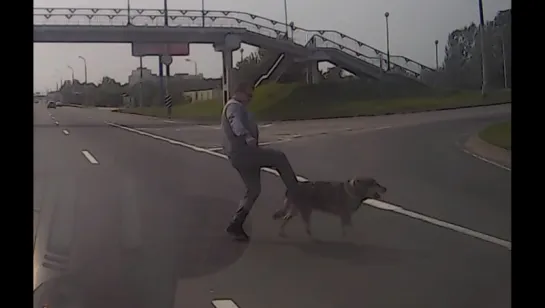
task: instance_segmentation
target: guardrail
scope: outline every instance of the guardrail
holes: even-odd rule
[[[368,63],[383,68],[387,66],[387,54],[381,51],[340,32],[333,30],[309,30],[256,15],[238,11],[196,10],[168,10],[168,27],[219,27],[240,28],[272,38],[279,39],[285,36],[288,31],[294,43],[306,47],[311,43],[317,48],[334,48]],[[164,10],[154,9],[118,9],[88,8],[34,8],[34,25],[67,25],[152,26],[165,26]],[[393,70],[418,79],[423,71],[435,71],[433,69],[403,56],[390,55],[391,66]]]

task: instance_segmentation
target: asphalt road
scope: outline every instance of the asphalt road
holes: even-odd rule
[[[212,300],[230,299],[241,308],[268,307],[419,307],[511,307],[511,250],[493,241],[484,241],[474,234],[485,234],[510,242],[510,219],[511,197],[510,173],[462,152],[461,143],[471,133],[490,122],[511,116],[509,106],[410,115],[324,121],[276,123],[262,127],[266,142],[285,151],[298,173],[310,179],[346,179],[354,175],[372,175],[389,188],[385,200],[402,207],[403,211],[388,211],[366,206],[354,216],[355,234],[351,240],[341,238],[338,219],[319,214],[314,216],[313,229],[322,242],[310,242],[304,234],[302,224],[295,222],[288,228],[289,239],[277,238],[278,224],[270,219],[271,214],[282,202],[283,186],[279,179],[267,173],[263,174],[263,191],[247,226],[254,239],[247,245],[228,240],[223,231],[242,194],[243,187],[235,172],[224,159],[205,151],[198,152],[183,146],[187,143],[216,151],[219,132],[215,126],[201,126],[91,109],[65,108],[49,109],[35,104],[34,206],[38,211],[35,263],[35,284],[63,273],[79,285],[86,302],[102,307],[213,307]],[[138,131],[114,127],[105,123],[116,123]],[[55,262],[45,260],[45,254],[57,257]],[[424,221],[409,213],[419,213],[427,217]],[[465,232],[458,227],[469,228],[476,233]],[[452,224],[446,227],[436,220]]]

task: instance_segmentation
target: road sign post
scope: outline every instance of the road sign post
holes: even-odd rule
[[[171,118],[172,104],[172,98],[170,94],[167,94],[165,97],[165,105],[167,108],[167,115],[170,119]]]

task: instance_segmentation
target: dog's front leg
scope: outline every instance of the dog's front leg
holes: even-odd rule
[[[287,235],[285,232],[285,228],[286,226],[293,217],[293,216],[289,214],[285,216],[284,215],[283,221],[280,227],[279,233],[278,234],[279,236],[284,238],[288,236]]]
[[[353,232],[351,217],[349,213],[343,213],[341,216],[341,227],[342,237],[345,238],[349,232],[351,235]]]

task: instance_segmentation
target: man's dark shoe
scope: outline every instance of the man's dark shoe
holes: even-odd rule
[[[235,240],[240,241],[249,241],[249,237],[244,230],[241,223],[233,222],[231,223],[230,223],[226,230],[226,231],[229,235],[233,236]]]

